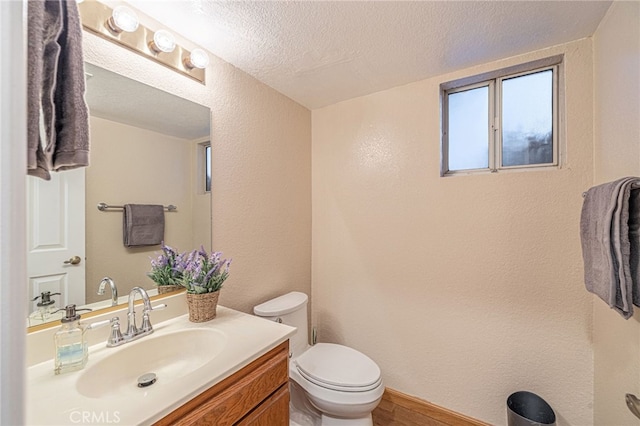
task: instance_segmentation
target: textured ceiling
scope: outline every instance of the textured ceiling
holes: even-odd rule
[[[91,115],[164,134],[190,140],[208,137],[210,133],[210,108],[195,103],[96,66],[86,62],[85,69],[87,76],[87,88],[85,96]]]
[[[134,7],[303,105],[311,109],[463,68],[586,37],[592,35],[612,2],[608,1],[364,1],[226,1],[189,0],[172,1],[129,0]]]

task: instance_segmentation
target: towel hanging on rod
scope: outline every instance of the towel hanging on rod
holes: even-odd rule
[[[106,211],[111,209],[118,210],[124,210],[124,206],[118,205],[109,205],[105,203],[102,202],[97,205],[97,209],[101,211]],[[173,205],[167,205],[169,206],[164,206],[164,209],[170,212],[174,212],[177,211],[177,206]]]
[[[640,177],[625,177],[615,181],[598,185],[588,190],[582,206],[580,222],[580,234],[584,266],[584,281],[587,290],[599,297],[624,318],[628,320],[633,314],[633,305],[640,307],[640,268],[637,260],[640,254],[640,192],[637,188],[640,183]]]

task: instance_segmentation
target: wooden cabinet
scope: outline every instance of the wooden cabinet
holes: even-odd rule
[[[288,365],[289,345],[286,341],[236,373],[212,387],[158,421],[155,426],[181,425],[216,426],[235,425],[250,426],[289,426],[289,404]]]

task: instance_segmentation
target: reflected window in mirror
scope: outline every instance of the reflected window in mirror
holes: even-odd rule
[[[201,194],[207,194],[211,192],[211,142],[207,141],[199,142],[196,157],[196,163],[197,161],[199,171],[198,176],[198,189]]]
[[[205,182],[205,192],[211,192],[211,148],[210,144],[205,145],[204,154],[205,160],[204,158],[205,164],[205,174],[204,178]]]

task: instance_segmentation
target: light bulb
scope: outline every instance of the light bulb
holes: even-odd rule
[[[187,68],[191,69],[196,68],[203,69],[207,67],[209,63],[209,58],[207,53],[203,49],[197,48],[190,53],[189,58],[185,58],[184,63]]]
[[[154,33],[153,40],[149,44],[150,49],[156,54],[161,52],[170,53],[175,49],[176,45],[175,38],[169,31],[161,29]]]
[[[131,9],[125,6],[118,6],[112,10],[112,15],[107,22],[109,29],[113,32],[117,34],[123,31],[128,32],[132,32],[136,31],[139,25],[139,21],[136,13]]]

